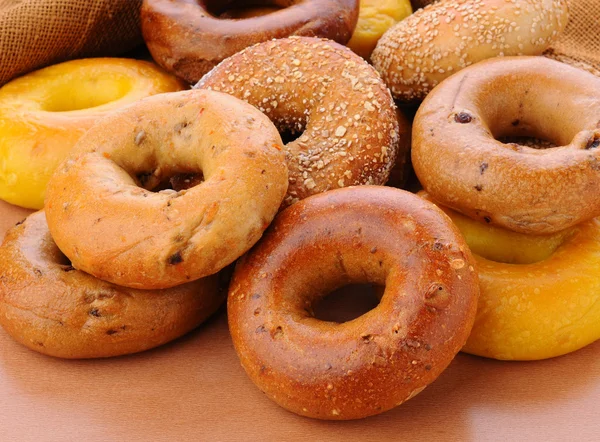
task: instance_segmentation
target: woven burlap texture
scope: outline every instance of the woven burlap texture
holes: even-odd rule
[[[546,55],[564,62],[580,67],[600,76],[600,0],[569,0],[570,20],[564,32],[557,41],[546,53]]]
[[[0,85],[17,76],[48,65],[75,58],[117,55],[130,50],[142,42],[139,20],[139,12],[142,0],[0,0]]]

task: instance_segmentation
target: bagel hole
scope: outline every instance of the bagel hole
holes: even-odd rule
[[[204,181],[204,177],[202,173],[181,173],[166,177],[157,178],[150,172],[146,173],[140,173],[135,177],[141,188],[154,192],[173,190],[177,192],[190,189],[200,184]]]
[[[515,70],[509,75],[498,75],[481,84],[476,94],[475,106],[477,110],[474,115],[482,121],[496,140],[504,143],[503,139],[517,137],[517,143],[505,143],[508,148],[518,146],[532,147],[538,150],[556,146],[568,146],[576,135],[584,129],[580,122],[587,120],[576,116],[581,113],[581,96],[576,94],[567,101],[562,94],[556,92],[565,86],[560,76],[549,76],[542,87],[539,83],[539,74],[532,71],[521,70],[518,74]]]
[[[273,0],[275,1],[241,0],[220,1],[214,0],[204,0],[201,3],[208,12],[215,17],[228,20],[236,20],[262,16],[270,14],[291,5],[294,1]]]
[[[530,122],[517,118],[504,121],[498,125],[497,132],[493,134],[496,140],[511,147],[522,146],[541,150],[557,147],[561,144],[552,136],[555,134],[547,134],[540,130],[533,124],[528,123]]]
[[[75,111],[93,108],[121,99],[129,93],[133,86],[132,82],[128,79],[124,78],[119,79],[111,78],[92,77],[88,78],[78,78],[75,87],[70,83],[62,84],[56,87],[51,91],[50,95],[42,105],[42,110],[49,112],[64,112]]]
[[[339,288],[323,297],[312,306],[312,316],[316,319],[329,322],[342,323],[353,320],[363,315],[378,306],[384,290],[383,286],[372,284],[351,284]]]
[[[75,270],[69,258],[65,255],[57,248],[54,255],[54,262],[60,267],[62,271],[67,272],[69,272]]]
[[[280,135],[282,139],[284,145],[286,145],[298,139],[302,135],[304,131],[302,130],[294,130],[293,128],[287,127],[280,127],[279,130]]]
[[[499,137],[496,139],[506,145],[513,146],[522,146],[541,150],[546,149],[558,147],[558,145],[552,141],[543,138],[526,136],[509,135],[507,136]]]

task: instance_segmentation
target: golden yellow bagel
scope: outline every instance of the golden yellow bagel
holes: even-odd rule
[[[481,291],[475,324],[463,351],[480,356],[504,360],[536,360],[550,358],[572,352],[600,339],[600,228],[600,219],[596,218],[560,232],[536,236],[513,232],[505,229],[480,223],[449,209],[441,207],[460,229],[476,258],[479,274]]]
[[[98,118],[114,110],[148,96],[182,89],[184,85],[149,62],[125,59],[97,58],[71,61],[45,68],[14,80],[0,88],[0,199],[24,207],[38,209],[43,206],[46,184],[55,169],[79,139],[94,123]]]
[[[381,36],[391,27],[400,21],[412,14],[412,7],[409,0],[361,0],[358,22],[351,39],[347,45],[353,51],[367,60],[369,60],[372,52]]]

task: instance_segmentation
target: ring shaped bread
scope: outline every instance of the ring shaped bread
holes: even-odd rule
[[[290,186],[285,201],[287,205],[314,194],[337,188],[365,184],[385,184],[397,157],[400,143],[399,117],[389,91],[374,69],[350,50],[333,42],[309,37],[291,37],[262,43],[247,49],[227,59],[209,73],[197,84],[197,88],[216,90],[233,95],[250,103],[266,114],[282,132],[300,136],[285,146],[289,171]],[[398,153],[403,157],[408,155],[408,150]]]
[[[270,398],[290,411],[315,418],[340,420],[361,418],[391,409],[419,393],[445,369],[466,341],[475,316],[479,287],[472,257],[459,232],[445,215],[433,205],[408,192],[387,187],[361,186],[331,191],[310,197],[281,212],[258,245],[238,262],[230,287],[228,299],[229,326],[237,353],[245,370],[255,384]],[[332,291],[345,285],[371,283],[386,287],[379,306],[356,319],[343,323],[321,321],[311,316],[311,306]]]
[[[390,29],[378,42],[372,56],[372,61],[397,100],[408,102],[419,102],[441,81],[469,65],[489,58],[505,56],[541,55],[558,37],[568,23],[568,0],[443,0],[417,11]]]
[[[432,198],[473,218],[519,232],[536,234],[555,232],[600,215],[600,201],[597,196],[600,184],[600,79],[586,72],[556,61],[541,57],[508,57],[488,60],[461,71],[438,86],[421,105],[414,120],[412,155],[413,166],[420,181]],[[561,147],[542,149],[503,143],[497,139],[514,135],[546,139]]]
[[[45,68],[16,79],[0,88],[0,199],[26,208],[39,209],[43,207],[46,185],[51,175],[81,137],[97,120],[111,112],[146,97],[160,93],[178,91],[184,88],[184,84],[154,64],[138,60],[111,58],[74,60]]]
[[[141,22],[144,39],[154,59],[166,69],[191,83],[196,82],[222,60],[252,45],[273,39],[279,39],[294,35],[323,37],[345,44],[351,37],[358,19],[359,0],[205,0],[201,2],[194,0],[144,0],[141,11]],[[262,6],[277,8],[274,12],[266,14],[236,19],[224,18],[218,14],[232,8],[256,8]]]
[[[146,350],[166,343],[194,329],[220,306],[224,297],[218,289],[218,277],[212,276],[171,289],[158,291],[146,291],[123,288],[100,280],[73,268],[51,238],[43,212],[37,212],[9,231],[0,250],[0,323],[15,340],[33,350],[47,355],[64,358],[95,358],[117,356]]]
[[[215,273],[241,256],[258,240],[277,212],[287,189],[287,170],[280,135],[268,118],[247,103],[217,92],[194,90],[158,95],[138,102],[101,120],[82,138],[71,157],[62,164],[49,182],[45,209],[51,233],[58,246],[77,268],[104,280],[127,287],[148,289],[167,288]],[[151,192],[174,175],[203,173],[204,182],[188,190]]]
[[[462,351],[481,356],[504,360],[539,360],[563,355],[577,350],[600,339],[600,275],[597,270],[600,263],[600,219],[596,218],[560,232],[544,235],[528,235],[480,223],[454,211],[440,206],[459,228],[476,259],[481,291],[479,299],[477,316],[471,333]],[[429,198],[426,194],[420,197]]]

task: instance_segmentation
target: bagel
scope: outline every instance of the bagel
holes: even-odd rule
[[[421,105],[414,120],[412,150],[413,167],[422,185],[436,201],[476,219],[522,233],[539,234],[560,231],[600,215],[600,202],[597,197],[600,184],[600,78],[562,63],[542,57],[507,57],[484,61],[461,71],[438,86]],[[561,147],[541,149],[499,142],[500,137],[518,135],[546,139]]]
[[[43,212],[36,212],[9,231],[0,250],[0,324],[16,341],[37,352],[61,358],[103,358],[139,352],[164,344],[194,329],[216,310],[222,303],[224,296],[218,289],[218,277],[212,276],[168,290],[156,291],[132,290],[110,284],[74,269],[52,240]]]
[[[361,418],[391,409],[419,393],[445,369],[465,342],[470,332],[477,306],[478,282],[473,260],[463,239],[447,217],[433,205],[408,192],[387,187],[361,186],[327,192],[307,198],[280,213],[263,238],[253,250],[238,261],[228,294],[228,321],[235,349],[248,376],[267,396],[283,407],[298,414],[315,418],[341,420]],[[379,306],[356,319],[343,323],[321,321],[310,315],[311,307],[321,298],[344,285],[365,283],[386,286]]]
[[[409,0],[360,0],[360,8],[358,21],[352,37],[346,45],[351,49],[366,60],[370,59],[371,54],[380,38],[387,30],[398,22],[404,19],[412,13],[412,8]]]
[[[333,42],[308,37],[292,37],[263,43],[247,49],[227,59],[203,78],[195,87],[225,92],[249,102],[269,117],[283,134],[290,134],[292,139],[285,147],[289,171],[289,187],[285,202],[288,205],[314,194],[337,188],[365,184],[385,184],[397,157],[400,144],[400,127],[395,105],[388,90],[372,67],[351,51]],[[405,158],[409,151],[402,151],[400,155]],[[409,133],[403,127],[402,134]]]
[[[52,236],[74,267],[107,281],[126,287],[149,289],[167,288],[216,273],[242,255],[258,240],[277,212],[287,189],[287,170],[280,136],[269,119],[248,104],[227,95],[211,91],[195,90],[158,95],[138,102],[101,120],[81,139],[71,157],[61,164],[49,183],[45,210]],[[191,189],[179,191],[168,189],[152,193],[176,174],[203,173],[204,181]]]
[[[537,360],[559,356],[575,351],[600,339],[600,277],[597,270],[600,264],[600,219],[596,218],[560,232],[544,235],[527,235],[480,223],[450,209],[440,206],[461,230],[477,262],[481,291],[476,319],[471,333],[462,351],[480,356],[503,360]]]
[[[46,185],[51,175],[81,137],[98,119],[110,112],[143,98],[160,93],[182,90],[183,84],[151,63],[126,59],[99,58],[69,61],[34,72],[14,80],[0,88],[0,199],[26,208],[39,209],[43,207]]]
[[[454,73],[474,63],[493,57],[523,55],[541,55],[556,39],[566,26],[568,19],[567,0],[536,0],[518,1],[496,0],[444,0],[421,9],[389,30],[379,41],[372,55],[372,61],[396,99],[409,102],[420,101],[440,82]]]
[[[222,60],[248,47],[258,43],[294,35],[323,37],[345,44],[350,38],[357,22],[359,9],[359,0],[225,0],[206,0],[202,2],[183,0],[144,0],[141,11],[141,23],[144,39],[156,63],[190,83],[195,83]],[[266,14],[262,11],[248,18],[246,14],[238,12],[232,15],[242,18],[236,20],[225,18],[219,14],[240,7],[276,7],[274,12]]]

